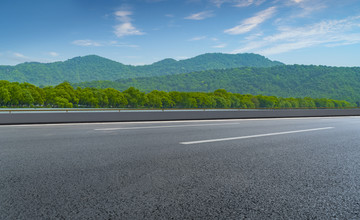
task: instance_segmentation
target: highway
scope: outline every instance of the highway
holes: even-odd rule
[[[0,219],[360,219],[360,117],[320,117],[314,118],[249,119],[140,122],[17,125],[0,125]]]

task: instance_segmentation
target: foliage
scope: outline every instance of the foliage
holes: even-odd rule
[[[351,107],[355,105],[346,101],[342,101],[322,98],[321,99],[303,98],[284,98],[272,96],[254,95],[247,94],[245,95],[227,92],[225,89],[218,89],[213,92],[185,92],[173,91],[169,92],[154,90],[148,93],[145,93],[133,87],[131,87],[122,92],[111,88],[102,89],[92,88],[79,88],[74,89],[68,82],[64,82],[54,87],[50,86],[44,88],[40,88],[28,83],[9,82],[2,80],[0,83],[0,107],[54,107],[61,108],[84,107],[119,108],[287,108],[310,107],[319,108],[323,107],[340,108]]]
[[[172,91],[191,91],[210,92],[222,88],[234,93],[271,95],[285,97],[302,97],[325,98],[344,100],[352,102],[360,102],[360,67],[334,67],[306,65],[284,65],[267,68],[241,68],[212,70],[147,78],[123,79],[116,82],[103,81],[74,84],[74,86],[103,88],[112,87],[119,90],[123,90],[131,86],[138,88],[142,91],[149,92],[153,90]]]
[[[214,69],[221,69],[248,66],[257,67],[268,67],[276,65],[283,65],[282,63],[270,60],[262,56],[254,54],[227,54],[213,53],[201,55],[193,58],[178,61],[171,59],[166,59],[149,65],[137,66],[126,65],[104,58],[94,55],[73,58],[64,62],[46,63],[37,63],[33,62],[20,64],[15,66],[0,66],[0,79],[15,82],[28,82],[37,85],[54,85],[66,81],[74,83],[88,81],[125,79],[129,78],[159,76]]]

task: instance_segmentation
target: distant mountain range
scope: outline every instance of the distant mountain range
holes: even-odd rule
[[[6,80],[16,82],[26,82],[37,85],[55,85],[65,81],[76,83],[87,81],[106,80],[114,81],[120,79],[126,79],[140,77],[150,77],[177,74],[216,69],[223,69],[245,67],[271,67],[285,65],[277,61],[272,61],[260,55],[254,54],[232,54],[208,53],[188,59],[177,61],[173,59],[167,59],[148,65],[138,66],[126,65],[96,55],[92,55],[81,57],[76,57],[63,62],[45,63],[30,62],[21,64],[14,66],[0,66],[0,80]]]
[[[143,78],[125,79],[120,79],[115,82],[111,81],[96,81],[76,84],[73,86],[87,87],[106,88],[111,87],[122,91],[132,86],[146,92],[154,90],[169,91],[190,91],[211,92],[217,89],[225,89],[230,92],[245,94],[259,94],[272,96],[289,97],[299,97],[328,98],[356,102],[360,101],[360,67],[334,67],[307,65],[279,65],[274,67],[264,68],[239,68],[201,71],[190,73]]]
[[[280,62],[270,60],[260,55],[254,54],[232,54],[208,53],[188,59],[177,61],[173,59],[167,59],[148,65],[138,66],[126,65],[101,57],[94,55],[73,58],[63,62],[45,63],[25,63],[14,66],[0,66],[0,80],[6,80],[16,82],[26,82],[40,86],[55,85],[67,81],[74,86],[104,88],[114,88],[122,91],[132,86],[146,92],[154,90],[173,91],[191,91],[212,92],[217,89],[225,89],[230,92],[236,93],[257,95],[258,94],[285,97],[299,97],[328,98],[360,103],[360,67],[334,67],[307,65],[285,65]]]

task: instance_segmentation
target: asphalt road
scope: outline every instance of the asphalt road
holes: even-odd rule
[[[360,117],[338,117],[336,118],[311,118],[192,121],[82,124],[0,126],[0,219],[360,219]]]

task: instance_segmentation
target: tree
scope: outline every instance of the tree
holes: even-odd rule
[[[143,107],[160,108],[170,108],[174,107],[181,108],[245,108],[257,108],[261,107],[268,108],[295,108],[299,107],[310,108],[322,107],[333,108],[342,108],[356,106],[357,104],[341,100],[327,99],[328,98],[313,99],[309,97],[301,98],[284,98],[272,96],[255,95],[245,94],[245,95],[227,92],[225,89],[219,89],[209,93],[199,92],[181,92],[173,91],[169,92],[154,90],[146,94],[135,88],[131,87],[122,92],[112,88],[103,89],[93,88],[83,88],[78,87],[75,91],[69,83],[65,82],[53,87],[48,87],[40,88],[28,83],[19,83],[0,80],[0,106],[23,107],[35,106],[40,107],[112,107],[128,107],[139,108]]]
[[[66,98],[71,102],[75,104],[79,103],[79,100],[74,89],[70,84],[69,82],[64,82],[56,86],[55,87],[56,90],[60,90],[65,91],[66,94],[67,92],[67,96]]]
[[[59,97],[55,97],[54,101],[54,105],[59,108],[72,108],[73,106],[73,104],[69,102],[70,101],[65,98]]]
[[[11,99],[10,104],[15,107],[16,106],[21,106],[24,100],[24,96],[23,91],[19,85],[19,83],[14,83],[9,87],[9,91],[11,95]]]
[[[145,93],[141,92],[140,91],[140,90],[133,88],[135,87],[131,87],[124,91],[123,92],[128,102],[128,106],[131,107],[136,108],[139,106],[143,106],[146,102],[147,101],[145,95]]]
[[[22,95],[23,93],[23,98],[21,102],[21,105],[27,106],[28,107],[33,106],[34,100],[31,94],[28,90],[24,89],[26,90],[23,90]]]
[[[1,106],[5,106],[8,105],[11,100],[11,96],[9,91],[4,87],[0,87],[0,104]]]
[[[146,95],[147,99],[147,101],[146,106],[154,108],[162,108],[163,106],[162,102],[162,98],[160,94],[159,95],[159,91],[155,90],[151,92]]]
[[[266,96],[258,95],[257,98],[259,101],[259,107],[262,108],[271,108],[275,107],[278,102],[277,98],[273,96]]]
[[[77,91],[77,95],[79,98],[79,104],[80,106],[89,107],[98,107],[99,105],[99,101],[98,97],[96,97],[94,92],[98,90],[94,88],[90,88],[80,89],[79,88],[75,91]]]
[[[219,108],[229,108],[231,106],[231,102],[230,97],[231,94],[229,93],[224,89],[217,89],[219,90],[215,90],[214,92],[215,98],[214,96],[216,103],[216,107]]]
[[[125,98],[124,94],[119,91],[115,89],[109,88],[108,88],[104,90],[104,94],[107,96],[110,107],[122,107],[127,105],[128,103],[127,99]]]

